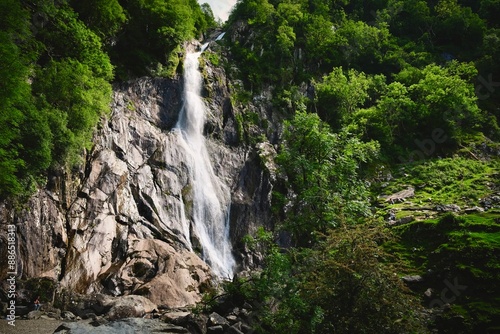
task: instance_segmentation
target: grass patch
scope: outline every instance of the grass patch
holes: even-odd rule
[[[410,186],[415,187],[415,196],[407,201],[414,205],[456,204],[462,207],[478,205],[481,199],[500,189],[500,159],[496,158],[486,161],[480,161],[463,157],[456,157],[452,158],[435,159],[417,163],[401,165],[391,174],[395,177],[381,189],[381,183],[374,184],[372,191],[374,195],[384,194],[389,195]],[[387,204],[387,208],[399,209],[409,205],[406,203]]]
[[[438,293],[448,286],[443,282],[458,282],[462,286],[466,286],[452,303],[452,313],[462,316],[468,325],[471,332],[484,332],[500,323],[500,287],[498,283],[500,279],[500,212],[495,211],[458,216],[451,214],[442,215],[439,219],[422,220],[391,228],[400,238],[385,245],[386,249],[401,259],[406,269],[405,274],[419,274],[425,276],[425,287],[420,287],[419,294],[429,287]]]

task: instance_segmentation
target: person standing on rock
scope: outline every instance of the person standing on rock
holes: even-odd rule
[[[40,298],[40,296],[38,296],[34,302],[35,310],[36,311],[40,309],[41,305],[39,300]]]

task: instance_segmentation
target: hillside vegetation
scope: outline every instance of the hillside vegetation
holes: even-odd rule
[[[286,119],[277,158],[280,172],[273,200],[274,214],[280,234],[262,231],[247,240],[248,246],[266,252],[263,269],[233,282],[227,288],[234,303],[251,302],[260,314],[257,328],[264,333],[418,333],[429,331],[444,333],[497,332],[500,325],[498,291],[495,286],[500,274],[498,241],[500,193],[499,127],[500,73],[497,62],[500,48],[500,29],[492,14],[500,11],[500,1],[414,0],[405,1],[391,0],[369,1],[241,0],[235,7],[227,25],[234,37],[226,42],[232,64],[226,69],[242,82],[248,97],[270,92],[274,112]],[[283,235],[288,235],[288,246],[279,248],[272,240],[283,240]]]
[[[81,158],[84,149],[90,149],[92,135],[100,116],[108,112],[111,99],[111,83],[115,80],[121,80],[141,75],[161,75],[166,76],[175,74],[179,63],[178,50],[183,41],[197,37],[208,28],[216,25],[209,6],[201,6],[194,0],[148,1],[139,0],[121,1],[116,0],[62,1],[39,0],[33,1],[5,0],[0,3],[0,129],[0,199],[30,193],[37,182],[43,183],[49,169],[72,168]]]

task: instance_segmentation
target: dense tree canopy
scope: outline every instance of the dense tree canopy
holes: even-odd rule
[[[304,82],[312,82],[316,97],[308,102],[308,110],[316,112],[336,131],[345,128],[367,140],[376,140],[382,143],[382,152],[387,155],[416,148],[412,138],[430,136],[429,131],[442,128],[449,140],[441,148],[446,149],[453,148],[469,134],[483,131],[493,139],[500,137],[498,129],[498,110],[495,106],[500,90],[492,88],[494,75],[500,75],[495,61],[499,48],[497,28],[485,12],[485,8],[496,8],[496,2],[484,1],[470,7],[454,0],[426,1],[419,0],[403,1],[395,0],[360,2],[356,1],[288,1],[247,0],[238,2],[230,18],[230,22],[245,21],[253,33],[248,39],[236,40],[230,45],[233,57],[238,61],[238,68],[249,89],[257,90],[272,83],[279,96],[281,90],[289,91],[289,85],[299,86]],[[484,81],[489,81],[489,91]]]
[[[48,0],[29,1],[5,0],[0,3],[0,128],[0,198],[28,192],[35,181],[43,180],[48,168],[64,166],[69,167],[81,158],[83,148],[90,149],[93,131],[101,115],[108,111],[111,95],[111,81],[146,74],[175,74],[179,61],[177,54],[178,47],[184,40],[196,37],[205,30],[216,25],[210,6],[200,6],[195,0],[119,1],[96,0],[84,1],[65,0],[56,2]],[[161,72],[155,70],[160,67],[169,69]]]
[[[325,233],[328,228],[351,222],[354,217],[365,216],[369,215],[366,185],[359,179],[358,170],[361,163],[365,163],[377,156],[378,146],[375,142],[363,143],[346,132],[335,134],[331,133],[328,125],[322,122],[316,114],[309,114],[299,111],[291,121],[285,123],[284,144],[282,151],[276,160],[282,165],[289,182],[288,188],[295,193],[287,215],[287,228],[294,233],[295,240],[298,244],[307,245],[314,241],[313,233],[318,232]]]
[[[236,35],[228,44],[235,75],[243,81],[247,90],[254,94],[269,90],[273,93],[274,111],[285,117],[281,144],[276,161],[280,167],[281,182],[274,193],[273,202],[276,224],[288,239],[283,249],[273,246],[265,259],[263,272],[249,279],[238,282],[236,291],[257,302],[263,325],[260,329],[263,333],[384,333],[425,332],[407,311],[412,304],[399,280],[391,278],[391,261],[374,241],[383,229],[366,222],[378,208],[370,205],[363,172],[369,173],[372,159],[380,159],[392,168],[411,169],[414,160],[454,155],[476,138],[481,138],[483,145],[500,139],[499,121],[500,73],[498,64],[500,45],[498,22],[495,18],[500,2],[495,0],[468,1],[448,0],[325,0],[240,0],[230,16],[228,28],[237,27]],[[377,291],[392,301],[401,302],[387,305]],[[419,180],[423,188],[432,180]],[[396,165],[402,162],[410,164],[403,167]],[[470,156],[480,159],[468,150]]]

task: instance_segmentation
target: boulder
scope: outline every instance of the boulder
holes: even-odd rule
[[[391,202],[389,203],[393,204],[396,202],[402,202],[409,198],[413,197],[415,193],[415,189],[411,186],[406,189],[400,191],[391,195],[387,196],[385,199],[386,202]]]
[[[422,276],[418,275],[408,275],[410,276],[406,276],[402,277],[402,279],[405,283],[412,284],[420,283],[424,282],[424,278]]]
[[[437,205],[435,209],[436,211],[443,212],[460,212],[461,210],[461,209],[458,205],[454,204],[446,204],[442,205]]]
[[[219,325],[215,325],[217,326],[211,326],[207,328],[207,334],[224,334],[224,330],[223,326]]]
[[[465,212],[468,213],[481,213],[485,211],[483,208],[476,206],[472,207],[470,207],[465,209]]]
[[[119,297],[115,299],[112,303],[111,309],[106,315],[109,320],[113,320],[125,318],[137,317],[141,317],[148,313],[150,313],[157,309],[157,306],[148,299],[142,296],[132,295],[127,296]]]
[[[62,316],[61,314],[62,319],[69,320],[75,320],[76,318],[75,314],[71,313],[73,312],[67,311],[62,312]]]
[[[213,312],[209,315],[208,320],[208,324],[211,326],[224,326],[224,327],[229,325],[228,321],[223,317],[217,313],[215,312]]]
[[[40,317],[41,317],[43,313],[40,311],[32,311],[30,312],[26,315],[27,319],[32,320],[40,319]]]
[[[179,324],[186,323],[187,319],[191,313],[186,311],[171,311],[173,312],[169,312],[162,314],[161,319],[163,321],[168,323]]]

